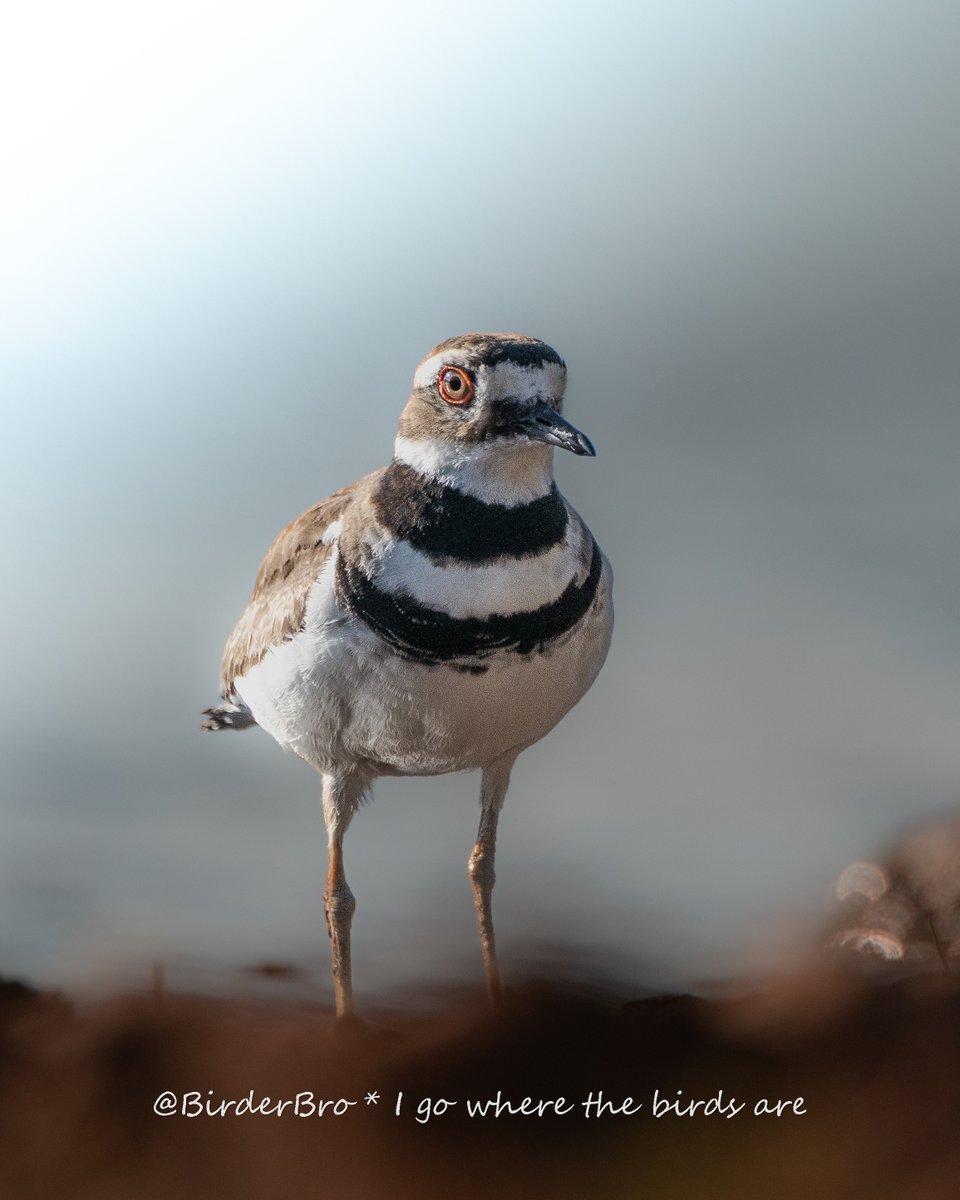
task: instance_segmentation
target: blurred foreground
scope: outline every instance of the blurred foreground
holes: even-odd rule
[[[158,995],[126,997],[82,1007],[10,982],[0,992],[0,1196],[107,1200],[177,1196],[393,1198],[523,1196],[736,1200],[803,1197],[937,1200],[955,1197],[960,1165],[955,1115],[960,1111],[960,981],[948,972],[897,979],[873,977],[856,965],[825,961],[805,973],[720,998],[662,997],[642,999],[539,985],[511,991],[503,1013],[491,1016],[478,994],[437,996],[430,1016],[368,1013],[365,1024],[333,1030],[329,1015],[300,1006]],[[154,1114],[155,1099],[170,1091],[188,1112],[249,1096],[257,1106],[311,1092],[301,1109],[323,1100],[355,1102],[318,1115],[212,1115]],[[494,1112],[499,1100],[559,1101],[539,1116]],[[712,1099],[714,1113],[683,1116],[663,1105]],[[621,1107],[628,1096],[637,1113],[597,1115],[599,1099]],[[753,1114],[761,1101],[786,1101],[781,1116]],[[485,1115],[468,1115],[467,1101],[493,1101]]]

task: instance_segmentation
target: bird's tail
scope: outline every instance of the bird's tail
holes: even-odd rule
[[[225,700],[223,705],[219,707],[213,707],[203,710],[203,715],[208,718],[201,725],[201,729],[210,731],[233,730],[243,730],[257,724],[256,720],[249,708],[240,699],[234,700]]]

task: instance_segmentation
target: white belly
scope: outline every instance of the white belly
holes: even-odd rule
[[[542,650],[523,655],[506,650],[483,660],[484,673],[471,673],[447,664],[427,665],[405,660],[386,647],[369,628],[338,608],[333,588],[334,554],[311,593],[303,632],[274,649],[235,686],[263,729],[323,773],[353,766],[373,776],[387,774],[428,775],[484,766],[512,749],[523,749],[543,737],[587,691],[605,659],[612,628],[611,572],[606,560],[594,603],[577,626]]]

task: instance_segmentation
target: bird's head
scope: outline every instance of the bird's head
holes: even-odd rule
[[[566,377],[566,366],[556,351],[542,341],[526,335],[510,333],[485,334],[473,333],[448,339],[435,347],[416,369],[412,393],[401,415],[398,435],[407,442],[451,443],[464,451],[481,447],[525,457],[532,453],[549,456],[549,447],[559,446],[581,456],[596,454],[588,438],[560,416]]]

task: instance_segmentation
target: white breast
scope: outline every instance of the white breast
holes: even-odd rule
[[[323,772],[353,764],[371,774],[433,774],[483,766],[513,748],[522,749],[543,737],[586,692],[604,662],[612,628],[611,570],[605,559],[595,603],[576,627],[541,650],[523,656],[506,650],[483,660],[484,673],[471,673],[451,664],[423,665],[393,654],[369,628],[339,608],[333,588],[336,553],[327,562],[310,595],[303,631],[274,649],[235,686],[261,726],[279,742]]]

